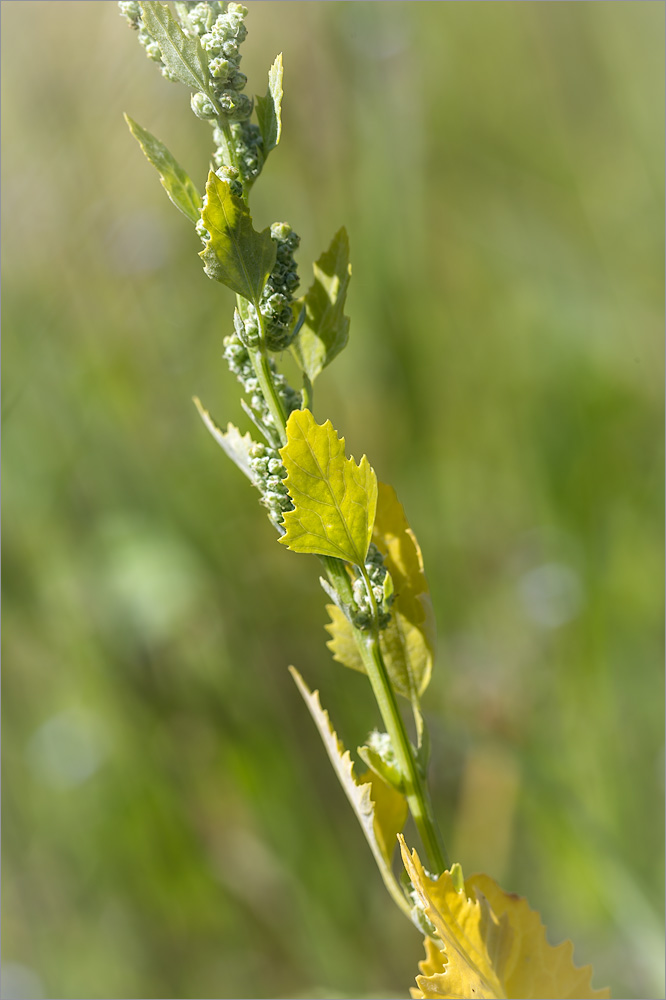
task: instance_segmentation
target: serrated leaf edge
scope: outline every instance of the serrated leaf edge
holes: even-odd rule
[[[373,854],[383,880],[390,894],[406,916],[410,917],[411,909],[391,869],[390,860],[385,857],[378,843],[374,828],[375,807],[371,794],[371,786],[369,782],[359,782],[354,773],[354,764],[350,754],[339,739],[330,719],[328,712],[322,707],[318,690],[310,691],[300,674],[294,667],[290,665],[289,670],[302,696],[319,731],[326,750],[343,789],[359,821]]]

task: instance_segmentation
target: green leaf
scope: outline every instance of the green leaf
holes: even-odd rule
[[[206,187],[206,197],[202,214],[203,222],[210,235],[204,249],[199,255],[204,262],[204,269],[208,276],[226,285],[247,300],[257,302],[276,260],[276,243],[271,239],[269,227],[260,232],[254,230],[248,208],[241,199],[232,194],[229,184],[210,171]]]
[[[280,53],[276,58],[269,72],[269,80],[268,89],[265,97],[256,96],[256,107],[257,117],[263,140],[263,154],[265,159],[272,150],[278,145],[281,134],[281,104],[283,93],[282,85],[283,73],[282,54]]]
[[[296,305],[297,310],[305,304],[306,314],[305,321],[291,348],[294,356],[301,368],[312,382],[323,369],[337,356],[347,343],[350,319],[344,315],[345,300],[351,273],[349,258],[349,239],[346,231],[343,227],[335,235],[327,251],[323,253],[313,266],[315,280],[306,294]]]
[[[188,175],[180,166],[164,144],[126,114],[125,119],[132,134],[137,140],[148,161],[159,171],[161,183],[173,204],[195,224],[199,219],[203,199]]]
[[[243,436],[235,425],[228,423],[226,432],[222,431],[213,420],[198,398],[194,397],[194,403],[204,423],[213,437],[223,449],[228,456],[247,477],[253,485],[257,485],[256,479],[251,467],[249,452],[255,443],[248,432]]]
[[[384,555],[386,567],[392,578],[396,596],[391,609],[391,619],[387,627],[380,632],[380,646],[383,658],[395,690],[410,701],[418,713],[420,699],[430,680],[435,647],[434,618],[419,545],[407,522],[404,512],[393,489],[385,484],[379,482],[377,506],[372,540]],[[331,637],[327,644],[335,660],[359,672],[366,672],[354,638],[353,627],[342,611],[334,605],[327,605],[331,622],[325,626]]]
[[[194,90],[204,92],[217,108],[215,97],[210,88],[210,83],[207,58],[198,38],[186,35],[172,14],[168,6],[151,0],[145,0],[139,4],[143,23],[145,28],[159,46],[164,64],[169,72],[177,79]]]
[[[294,551],[337,557],[357,565],[363,565],[369,547],[377,502],[377,479],[365,456],[357,466],[353,459],[346,459],[344,439],[339,439],[330,421],[318,426],[310,410],[296,410],[291,413],[287,425],[287,443],[280,451],[288,475],[285,482],[296,509],[285,514],[284,525],[287,533],[278,540]]]
[[[327,712],[321,707],[318,691],[311,692],[296,669],[290,666],[290,671],[318,728],[327,752],[344,790],[357,816],[388,890],[400,908],[409,916],[410,908],[392,871],[391,864],[397,837],[405,824],[408,809],[405,797],[385,783],[382,779],[370,772],[358,780],[354,773],[354,765],[350,755],[338,738]]]

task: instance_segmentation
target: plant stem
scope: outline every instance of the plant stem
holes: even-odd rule
[[[380,649],[377,607],[369,578],[364,567],[360,567],[373,608],[374,628],[367,634],[354,628],[354,637],[363,660],[383,721],[392,744],[396,759],[405,783],[405,793],[410,810],[426,850],[429,868],[438,875],[449,866],[441,834],[435,820],[429,793],[411,744]]]
[[[260,344],[256,347],[248,347],[249,356],[263,396],[267,404],[275,425],[282,446],[287,442],[286,430],[287,416],[282,400],[277,392],[265,347],[265,326],[258,302],[253,302],[261,334]]]
[[[227,165],[238,170],[239,166],[238,159],[228,119],[221,113],[217,120],[218,129],[222,132],[225,142],[225,148]],[[244,199],[247,203],[247,194],[244,189]]]
[[[449,866],[441,834],[435,820],[430,795],[405,726],[380,648],[377,605],[367,572],[362,565],[360,569],[366,586],[373,611],[373,628],[369,633],[353,628],[353,634],[373,690],[384,725],[391,740],[397,763],[403,777],[407,802],[425,849],[430,870],[438,875]],[[261,348],[250,349],[250,355],[260,386],[275,422],[282,441],[286,444],[286,417],[281,401],[276,392],[267,358]],[[351,604],[353,598],[350,580],[343,561],[329,557],[321,557],[330,581],[344,603]],[[262,315],[255,304],[260,324]]]
[[[282,445],[287,444],[286,427],[286,415],[282,401],[279,396],[274,384],[267,356],[260,348],[248,348],[249,355],[262,393],[266,401]]]

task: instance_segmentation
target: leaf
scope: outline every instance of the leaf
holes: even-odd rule
[[[169,73],[177,79],[194,90],[204,92],[217,108],[216,99],[210,88],[208,61],[198,37],[186,35],[172,14],[168,6],[151,0],[145,0],[139,4],[143,23],[146,30],[158,44],[162,55],[162,59]]]
[[[326,645],[332,653],[335,660],[350,668],[362,673],[366,672],[365,667],[354,637],[354,630],[347,617],[339,607],[332,605],[325,605],[330,618],[330,623],[325,626],[331,637]]]
[[[310,410],[296,410],[291,413],[287,423],[287,444],[279,451],[288,473],[285,483],[296,509],[285,513],[284,524],[287,533],[278,540],[294,551],[336,557],[358,565],[363,565],[369,547],[377,502],[377,482],[375,474],[364,455],[358,467],[352,458],[345,458],[345,439],[339,439],[330,421],[318,426]]]
[[[346,231],[343,227],[335,235],[327,251],[323,253],[313,266],[315,279],[305,296],[298,300],[297,309],[305,304],[306,314],[305,321],[292,346],[292,352],[301,368],[312,382],[323,369],[337,356],[347,343],[350,319],[344,315],[345,300],[351,273],[349,258],[349,239]]]
[[[180,166],[164,144],[125,113],[125,119],[132,134],[137,140],[144,154],[149,161],[159,172],[162,185],[173,204],[195,224],[199,219],[203,199],[188,175]]]
[[[194,402],[203,421],[213,437],[237,466],[247,477],[253,485],[257,485],[256,479],[250,464],[249,452],[255,443],[248,432],[243,436],[234,424],[228,423],[226,432],[222,431],[213,420],[198,398],[194,396]]]
[[[422,632],[425,645],[434,658],[436,637],[434,616],[420,548],[417,540],[407,521],[404,511],[392,486],[379,483],[377,512],[373,533],[373,541],[385,557],[385,565],[391,576],[400,611],[406,620]],[[420,689],[422,694],[429,679],[429,675]]]
[[[357,752],[361,758],[370,770],[367,772],[373,780],[377,777],[381,779],[381,783],[387,784],[391,788],[401,792],[404,791],[404,780],[398,768],[394,762],[387,760],[372,747],[368,745],[357,747]]]
[[[385,556],[385,565],[392,577],[395,593],[390,622],[380,633],[380,646],[383,658],[395,690],[410,701],[418,711],[419,700],[430,680],[434,650],[434,619],[420,549],[393,488],[379,482],[376,514],[372,540]],[[331,637],[327,644],[336,661],[360,672],[366,672],[354,638],[354,631],[347,617],[335,606],[327,605],[331,622],[325,626]]]
[[[199,255],[204,262],[204,270],[208,276],[226,285],[247,300],[255,302],[259,300],[268,276],[271,272],[276,260],[276,243],[271,239],[269,227],[260,232],[254,230],[248,208],[241,199],[232,194],[229,184],[210,171],[206,187],[206,198],[202,212],[202,220],[211,237]]]
[[[290,666],[290,671],[318,728],[327,752],[343,788],[357,816],[388,890],[400,908],[409,916],[409,906],[391,869],[391,863],[396,844],[396,838],[406,822],[408,807],[404,796],[386,785],[384,781],[370,772],[358,780],[354,773],[354,765],[349,753],[342,744],[332,726],[328,713],[322,708],[318,691],[311,692],[296,669]]]
[[[272,150],[278,145],[281,134],[281,103],[283,95],[282,83],[283,77],[282,53],[279,53],[269,71],[269,80],[268,89],[265,97],[256,97],[256,109],[258,121],[263,140],[263,154],[265,159]]]
[[[570,998],[574,1000],[604,1000],[610,996],[609,990],[593,990],[591,986],[591,967],[576,968],[573,963],[573,946],[569,940],[553,948],[547,941],[544,927],[537,912],[532,910],[525,899],[505,892],[487,875],[476,875],[466,880],[462,889],[457,889],[450,872],[445,872],[434,882],[425,873],[415,851],[410,854],[400,836],[403,861],[426,917],[434,926],[437,937],[426,939],[426,960],[420,964],[421,974],[416,979],[418,989],[412,989],[412,998],[436,1000],[464,1000],[470,998],[537,1000],[541,998]]]

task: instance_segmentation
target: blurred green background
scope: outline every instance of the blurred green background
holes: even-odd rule
[[[439,662],[424,703],[433,738],[432,785],[447,843],[468,872],[484,869],[541,911],[553,942],[572,937],[578,964],[594,962],[596,986],[610,984],[616,997],[663,998],[662,437],[664,10],[662,3],[251,3],[243,62],[251,92],[264,93],[266,68],[281,49],[285,62],[284,132],[252,199],[256,225],[286,218],[301,235],[301,282],[337,227],[347,224],[353,248],[350,347],[318,381],[315,415],[331,418],[355,457],[367,452],[380,478],[395,485],[424,551],[440,634]],[[293,662],[321,695],[347,745],[356,746],[378,719],[365,679],[333,663],[324,647],[325,615],[316,562],[284,551],[245,480],[207,435],[189,399],[197,393],[219,421],[246,424],[220,350],[231,320],[232,294],[204,277],[194,231],[169,202],[122,120],[123,110],[159,136],[202,186],[211,149],[209,129],[190,113],[187,89],[163,80],[110,2],[2,3],[4,425],[3,994],[7,998],[406,997],[422,953],[421,939],[391,904],[286,667]]]

